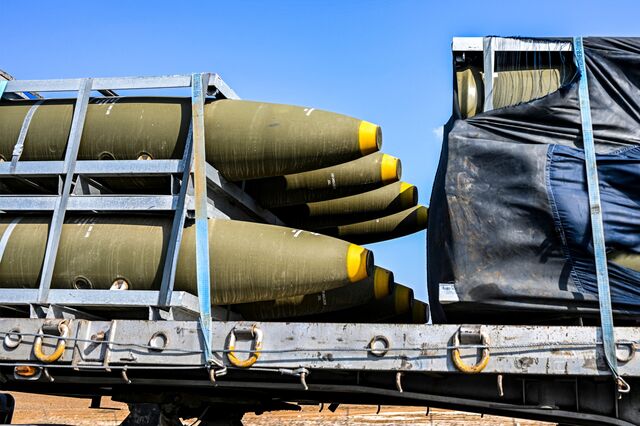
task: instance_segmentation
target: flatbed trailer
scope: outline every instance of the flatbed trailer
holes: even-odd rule
[[[50,212],[52,221],[39,289],[0,289],[0,382],[3,390],[92,398],[95,406],[103,395],[128,403],[132,412],[123,424],[132,425],[182,424],[180,418],[200,417],[202,424],[239,424],[244,413],[299,409],[299,404],[329,404],[329,410],[341,403],[405,405],[446,408],[572,424],[640,424],[640,361],[636,355],[640,327],[616,327],[619,368],[632,390],[620,394],[605,361],[600,328],[579,326],[429,325],[248,322],[223,306],[210,310],[208,291],[199,296],[172,290],[176,256],[184,221],[212,217],[281,224],[278,218],[251,199],[238,184],[229,182],[203,159],[204,131],[200,113],[205,97],[238,98],[216,73],[173,76],[24,81],[10,80],[0,85],[0,94],[31,98],[49,92],[79,92],[65,161],[1,161],[0,175],[29,179],[46,176],[60,179],[58,195],[0,196],[0,210],[7,212]],[[67,290],[49,288],[62,222],[67,211],[113,212],[151,211],[174,218],[161,286],[158,291]],[[116,96],[119,90],[190,88],[193,106],[192,129],[182,160],[118,161],[77,161],[76,156],[90,92],[96,91],[106,98]],[[107,194],[93,180],[96,176],[172,176],[171,195]],[[0,407],[5,422],[11,422],[12,400],[7,393]],[[208,256],[198,256],[197,271],[208,271]]]

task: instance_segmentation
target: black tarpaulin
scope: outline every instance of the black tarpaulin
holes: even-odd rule
[[[459,119],[454,105],[454,115],[446,127],[441,158],[431,197],[427,243],[429,291],[434,322],[488,322],[492,321],[524,323],[557,317],[597,315],[598,303],[583,152],[577,77],[558,90],[534,101],[486,112],[465,120]],[[635,267],[635,256],[640,256],[640,152],[636,147],[640,145],[640,38],[585,38],[584,42],[602,203],[613,307],[615,314],[632,316],[640,313],[640,272]],[[455,291],[456,303],[439,304],[439,294],[442,284]]]

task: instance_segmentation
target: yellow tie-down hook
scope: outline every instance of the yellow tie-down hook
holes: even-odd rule
[[[34,356],[40,361],[44,363],[51,363],[57,361],[63,354],[66,348],[66,340],[69,336],[70,329],[68,321],[60,321],[57,325],[57,330],[60,336],[51,336],[58,339],[58,342],[54,351],[54,352],[48,355],[44,353],[42,346],[44,334],[44,329],[51,328],[51,326],[44,325],[39,329],[38,334],[34,340],[33,349]]]
[[[231,330],[228,341],[227,358],[234,366],[244,368],[250,367],[257,361],[260,356],[262,348],[263,333],[256,323],[248,330],[240,329],[235,328]],[[251,335],[253,343],[251,351],[248,358],[243,360],[239,359],[234,352],[236,343],[236,334],[244,334]]]
[[[460,352],[460,338],[461,330],[458,330],[453,337],[453,348],[451,352],[452,361],[457,369],[462,372],[470,374],[474,374],[479,373],[484,370],[488,363],[490,358],[489,344],[490,341],[488,335],[483,331],[478,332],[482,347],[482,357],[475,365],[467,365],[462,359]]]

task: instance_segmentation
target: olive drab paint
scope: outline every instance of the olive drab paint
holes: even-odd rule
[[[400,284],[394,283],[393,289],[390,295],[377,299],[371,299],[365,303],[338,311],[306,316],[286,318],[287,321],[295,321],[299,322],[308,321],[335,322],[352,322],[367,323],[378,322],[383,323],[391,321],[394,318],[404,315],[411,314],[414,298],[414,293],[412,289],[406,286]]]
[[[298,226],[308,229],[315,229],[323,227],[348,224],[393,214],[416,206],[418,199],[418,191],[416,186],[403,182],[396,182],[377,189],[363,193],[340,198],[275,209],[272,211],[290,226]]]
[[[562,67],[556,66],[548,68],[500,71],[494,73],[493,90],[493,109],[501,108],[527,102],[547,95],[557,90],[570,79],[571,75],[562,72]],[[457,99],[462,118],[470,118],[482,112],[484,104],[484,89],[483,74],[475,67],[467,67],[456,72],[457,94]]]
[[[316,293],[285,298],[279,298],[275,300],[234,305],[232,308],[240,313],[244,319],[264,321],[320,314],[338,311],[362,305],[374,300],[383,299],[391,294],[394,284],[394,278],[392,272],[380,267],[375,267],[374,273],[369,277],[352,285]]]
[[[204,112],[206,147],[206,159],[230,180],[252,179],[296,173],[333,165],[356,159],[379,150],[382,140],[380,127],[371,123],[343,115],[311,108],[238,100],[207,100]],[[91,98],[78,154],[78,160],[117,159],[181,159],[191,119],[191,98],[163,97]],[[75,99],[52,99],[42,101],[35,111],[28,128],[21,160],[63,160],[74,107]],[[25,116],[36,101],[26,100],[0,102],[0,157],[9,161]]]
[[[366,221],[344,225],[323,228],[319,228],[317,232],[332,236],[358,244],[365,244],[387,240],[404,236],[426,229],[427,225],[428,212],[428,208],[419,204],[418,206],[390,215]]]
[[[373,254],[366,249],[337,239],[290,228],[239,221],[209,219],[209,235],[211,291],[213,304],[242,303],[319,292],[352,284],[366,278],[373,273]],[[83,288],[108,289],[119,280],[126,281],[129,289],[138,290],[159,289],[165,249],[171,227],[170,220],[158,216],[140,215],[136,216],[74,216],[67,218],[63,228],[52,281],[52,288]],[[42,266],[50,219],[40,216],[24,216],[19,218],[3,215],[0,219],[0,233],[6,241],[0,263],[0,287],[37,288]],[[195,226],[185,226],[176,270],[175,289],[196,294]]]
[[[311,171],[262,179],[250,180],[245,182],[245,190],[263,206],[267,208],[280,207],[317,201],[323,201],[366,192],[397,181],[401,178],[402,169],[400,159],[380,152],[376,152],[355,160],[332,166]]]

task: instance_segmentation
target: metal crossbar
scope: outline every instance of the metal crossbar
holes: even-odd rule
[[[179,193],[177,197],[171,232],[167,247],[167,255],[165,263],[163,267],[163,275],[158,302],[159,306],[166,307],[171,300],[174,285],[177,262],[187,211],[187,205],[186,200],[193,160],[193,143],[192,130],[193,126],[190,126],[186,142],[181,166],[182,172],[181,183]]]
[[[78,95],[75,106],[66,151],[61,178],[63,182],[61,192],[58,197],[54,208],[45,251],[45,255],[39,287],[38,303],[46,303],[51,282],[64,219],[69,198],[73,179],[74,170],[87,111],[92,84],[92,79],[82,79],[78,85]]]

